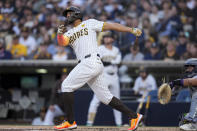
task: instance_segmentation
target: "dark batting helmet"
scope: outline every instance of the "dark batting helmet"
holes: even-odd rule
[[[63,16],[67,18],[67,21],[69,24],[74,22],[74,21],[78,19],[82,20],[83,16],[79,8],[71,6],[72,7],[69,7],[65,10],[63,12]],[[68,18],[67,15],[68,11],[69,12],[74,12],[72,13],[71,14]]]
[[[184,64],[185,72],[184,76],[186,77],[184,78],[191,78],[197,75],[197,58],[190,58],[189,60],[188,58]],[[195,68],[193,70],[189,72],[188,70],[187,72],[187,68],[191,66]]]

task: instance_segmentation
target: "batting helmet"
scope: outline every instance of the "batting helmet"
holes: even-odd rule
[[[197,75],[197,58],[190,58],[189,60],[188,58],[184,64],[185,72],[184,76],[187,78],[191,78]],[[190,66],[194,67],[194,69],[190,72],[187,71],[187,68]]]
[[[66,17],[67,17],[67,21],[68,21],[69,24],[74,22],[74,21],[78,19],[82,20],[83,16],[79,8],[71,6],[72,7],[69,7],[65,10],[63,12],[63,16]],[[67,15],[67,14],[69,12],[73,12],[68,18]]]

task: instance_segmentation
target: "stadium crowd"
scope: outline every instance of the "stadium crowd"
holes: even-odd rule
[[[146,60],[183,60],[192,57],[197,57],[197,16],[196,18],[197,10],[197,0],[118,0],[44,0],[0,0],[0,59],[18,59],[22,60],[29,59],[47,59],[60,60],[75,59],[72,49],[69,47],[61,47],[57,45],[56,35],[57,27],[65,18],[62,15],[63,10],[67,7],[72,5],[80,7],[84,14],[84,20],[91,18],[94,18],[103,21],[117,22],[132,27],[138,27],[142,29],[143,33],[139,40],[139,48],[133,49],[132,45],[135,40],[135,36],[129,33],[121,33],[113,32],[114,43],[121,51],[123,57],[123,61]],[[102,44],[101,40],[98,44]]]

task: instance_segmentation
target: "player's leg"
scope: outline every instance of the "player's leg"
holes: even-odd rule
[[[101,71],[103,67],[101,63],[97,62],[91,63],[93,62],[89,59],[85,59],[74,68],[69,74],[67,78],[63,81],[62,86],[62,92],[61,94],[65,104],[65,112],[67,116],[67,121],[63,124],[56,126],[53,128],[60,129],[64,129],[69,127],[71,129],[72,127],[72,129],[77,127],[76,123],[74,120],[74,111],[73,107],[74,103],[74,94],[73,92],[77,89],[83,86],[88,81],[92,78],[98,75]]]
[[[125,114],[130,118],[128,119],[132,119],[131,128],[130,130],[132,130],[136,129],[142,117],[142,115],[138,114],[130,109],[117,98],[112,95],[109,90],[104,81],[104,77],[103,73],[94,78],[89,81],[88,82],[89,85],[92,89],[96,95],[99,100],[103,103],[110,106],[115,109]]]
[[[197,96],[197,92],[196,92],[192,94],[191,105],[190,106],[190,110],[188,114],[189,115],[186,115],[185,119],[189,121],[192,121],[190,122],[182,125],[179,127],[183,130],[193,130],[193,129],[197,130],[197,126],[193,126],[197,123],[197,100],[196,102]]]
[[[117,75],[114,75],[110,78],[109,78],[111,82],[111,87],[109,88],[111,93],[116,97],[119,99],[120,99],[120,89],[119,80]],[[122,117],[121,112],[117,111],[119,110],[113,109],[114,116],[116,125],[118,126],[122,125]]]
[[[98,105],[99,107],[100,102],[94,93],[93,98],[92,100],[91,100],[88,112],[88,116],[87,123],[88,126],[92,126],[94,122],[97,111]]]
[[[64,113],[58,105],[54,105],[54,110],[48,109],[48,110],[45,117],[44,121],[44,125],[54,125],[54,121],[53,123],[54,117],[62,115],[64,115]]]

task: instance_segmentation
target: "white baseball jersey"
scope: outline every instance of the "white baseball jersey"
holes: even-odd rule
[[[99,53],[101,57],[102,61],[107,62],[111,62],[112,64],[113,65],[105,66],[104,71],[104,72],[109,73],[117,73],[118,71],[117,63],[118,65],[121,61],[121,54],[118,48],[114,46],[112,46],[112,50],[111,50],[107,48],[103,45],[99,46]]]
[[[100,52],[98,52],[98,46],[97,41],[96,32],[102,31],[103,26],[104,22],[98,21],[94,19],[91,19],[84,21],[76,27],[74,27],[66,32],[67,33],[63,34],[69,37],[69,44],[74,50],[76,54],[78,60],[82,61],[72,70],[64,81],[63,81],[61,89],[62,92],[72,92],[78,89],[84,85],[86,82],[89,86],[93,91],[99,100],[105,104],[109,104],[113,97],[113,96],[109,90],[105,81],[103,70],[103,65],[100,58],[96,55]],[[90,57],[86,58],[84,57],[88,55],[90,55]]]
[[[77,59],[80,60],[84,59],[85,56],[89,54],[96,53],[98,53],[98,47],[96,33],[98,31],[102,31],[103,25],[105,23],[94,19],[90,19],[85,21],[84,21],[79,25],[78,26],[71,29],[67,31],[64,35],[68,36],[70,40],[69,43],[69,44],[74,50],[76,54]]]
[[[134,86],[133,90],[139,92],[139,94],[144,95],[142,94],[146,94],[146,96],[149,91],[157,89],[157,87],[155,79],[152,75],[149,74],[145,80],[141,79],[143,78],[139,76],[136,80]]]

